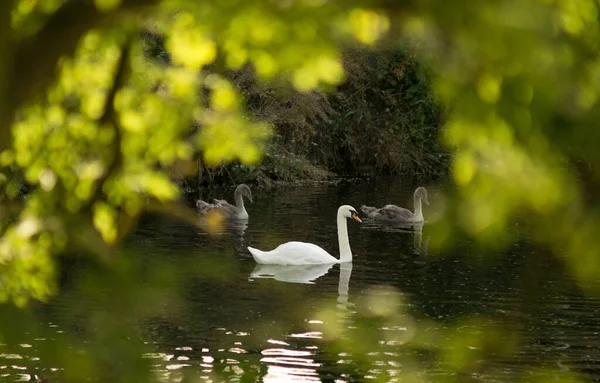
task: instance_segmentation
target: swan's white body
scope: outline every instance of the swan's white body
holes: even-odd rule
[[[293,241],[285,243],[270,251],[263,251],[250,247],[248,249],[257,263],[262,264],[293,265],[328,264],[347,262],[352,262],[352,255],[348,236],[346,218],[352,218],[361,222],[354,208],[348,205],[343,205],[338,209],[337,220],[338,237],[340,253],[340,258],[338,259],[329,254],[326,250],[314,244],[310,243]]]
[[[262,264],[291,265],[333,264],[340,261],[331,255],[321,247],[311,243],[292,241],[280,245],[275,249],[271,251],[262,251],[248,246],[248,248],[257,263]]]

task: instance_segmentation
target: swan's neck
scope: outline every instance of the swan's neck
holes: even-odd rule
[[[235,196],[235,203],[238,210],[238,213],[237,213],[240,218],[247,218],[248,216],[247,212],[245,208],[242,194],[238,191],[236,191]]]
[[[343,215],[338,215],[337,220],[338,238],[340,254],[340,262],[352,262],[352,255],[349,242],[347,227],[347,222],[346,217],[342,216]]]
[[[236,207],[241,210],[245,210],[245,208],[242,194],[238,191],[236,191],[235,195],[235,199]]]
[[[414,216],[416,221],[423,221],[422,206],[422,200],[420,196],[418,196],[414,195],[414,207],[415,211],[414,212]]]

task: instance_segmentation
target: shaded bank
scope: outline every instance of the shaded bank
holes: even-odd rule
[[[386,173],[408,173],[430,178],[445,174],[448,166],[448,152],[438,142],[439,130],[443,121],[444,111],[437,102],[430,87],[427,69],[401,46],[388,46],[376,48],[345,49],[344,54],[344,64],[347,75],[345,83],[327,92],[302,93],[272,84],[265,86],[257,83],[251,71],[247,69],[232,73],[233,80],[242,90],[248,101],[249,112],[260,119],[268,121],[275,126],[274,149],[281,148],[304,158],[312,164],[336,172],[366,172],[375,174]]]
[[[236,71],[226,71],[217,63],[211,67],[210,71],[223,72],[238,87],[245,99],[248,113],[253,118],[270,123],[274,128],[274,134],[268,144],[261,164],[255,167],[246,167],[236,163],[208,168],[198,159],[198,171],[186,180],[187,188],[193,190],[202,185],[247,182],[269,184],[274,181],[323,180],[339,174],[408,174],[424,179],[436,178],[447,174],[450,156],[448,150],[439,143],[439,132],[446,113],[435,98],[431,88],[427,69],[403,45],[396,44],[370,48],[346,48],[343,59],[347,80],[339,87],[304,93],[293,89],[276,79],[267,83],[259,81],[252,68],[248,66]],[[168,63],[169,57],[162,47],[161,36],[145,35],[147,55]]]

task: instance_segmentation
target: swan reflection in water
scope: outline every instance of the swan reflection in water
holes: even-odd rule
[[[424,222],[420,222],[413,225],[414,231],[413,246],[414,254],[428,256],[428,243],[430,239],[428,235],[424,242],[422,239]]]
[[[261,351],[262,356],[261,362],[266,364],[267,370],[261,381],[266,383],[282,383],[291,381],[304,382],[321,382],[321,377],[317,369],[323,366],[316,356],[322,346],[319,341],[323,338],[322,328],[323,322],[315,319],[307,322],[313,326],[318,326],[307,331],[289,334],[280,340],[270,339],[266,342],[270,345]],[[259,265],[250,273],[250,278],[272,278],[282,282],[301,283],[314,283],[315,280],[329,272],[335,264],[307,265]],[[349,285],[352,269],[352,262],[340,263],[337,304],[335,316],[342,327],[348,327],[353,311],[351,311],[353,304],[349,302]]]
[[[292,283],[313,284],[315,280],[328,273],[335,264],[299,265],[277,265],[257,264],[251,273],[249,278],[271,278],[279,281]],[[352,262],[340,263],[340,270],[338,288],[338,303],[345,303],[348,301],[349,289],[349,285],[352,269]]]
[[[338,295],[337,302],[341,304],[347,304],[349,295],[349,283],[351,275],[353,264],[351,263],[341,263],[340,266],[340,270],[338,288]],[[338,305],[338,308],[347,308],[343,306]]]
[[[284,282],[310,284],[314,283],[315,280],[324,275],[332,268],[334,264],[293,265],[258,264],[250,274],[250,278],[270,278]]]
[[[234,245],[237,254],[248,254],[247,247],[248,244],[244,237],[246,229],[248,228],[248,220],[227,220],[222,217],[218,217],[219,212],[203,214],[198,214],[197,222],[197,226],[203,229],[205,235],[207,231],[210,235],[217,236],[230,234],[234,236]]]
[[[423,229],[425,222],[415,222],[381,223],[376,222],[372,220],[367,221],[365,220],[361,228],[367,230],[374,230],[391,233],[413,233],[413,251],[415,255],[421,255],[428,256],[428,243],[430,239],[428,235],[423,242]]]
[[[248,226],[248,221],[240,220],[235,221],[230,221],[226,224],[227,230],[235,236],[235,249],[237,254],[244,253],[248,253],[247,248],[248,243],[245,241],[244,236],[246,230]]]

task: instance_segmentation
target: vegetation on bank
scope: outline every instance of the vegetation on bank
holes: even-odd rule
[[[248,65],[225,74],[244,96],[249,115],[258,120],[269,122],[274,128],[274,133],[269,140],[263,159],[257,166],[248,167],[236,162],[206,167],[199,156],[197,173],[187,177],[184,188],[193,193],[198,186],[226,183],[254,182],[267,185],[274,182],[311,181],[327,179],[337,174],[407,174],[426,179],[446,175],[450,162],[449,151],[440,143],[440,129],[446,113],[434,96],[426,66],[417,60],[408,47],[398,44],[383,44],[373,47],[348,46],[342,52],[345,80],[339,86],[305,92],[291,88],[279,80],[261,81],[253,67]],[[148,57],[166,64],[171,61],[162,36],[146,33],[144,41]],[[217,64],[208,70],[221,71]]]
[[[421,63],[405,47],[389,46],[377,49],[367,48],[346,49],[344,58],[347,80],[329,98],[334,113],[329,124],[324,120],[318,123],[311,157],[338,170],[350,171],[365,166],[372,168],[374,172],[405,173],[417,175],[427,178],[444,174],[449,164],[448,150],[440,144],[440,130],[443,123],[444,111],[433,95],[428,72],[425,65]]]
[[[274,81],[268,83],[260,82],[251,67],[229,72],[228,76],[245,97],[249,114],[257,119],[270,122],[275,129],[260,166],[248,167],[236,163],[207,168],[199,161],[200,171],[196,179],[188,179],[189,184],[201,184],[251,182],[266,184],[279,181],[322,180],[338,174],[362,175],[393,174],[409,174],[426,180],[447,174],[450,161],[449,151],[440,143],[440,128],[443,123],[444,111],[433,95],[426,67],[403,46],[382,46],[377,48],[361,47],[349,47],[343,51],[343,62],[347,77],[342,84],[328,91],[301,92]],[[154,53],[166,57],[159,49]]]
[[[376,172],[416,172],[427,175],[438,174],[443,169],[445,160],[440,159],[448,152],[439,145],[439,128],[442,122],[442,112],[432,93],[425,67],[419,63],[403,47],[390,47],[372,48],[346,48],[343,54],[346,77],[344,83],[327,93],[313,92],[306,94],[283,87],[279,89],[256,84],[251,69],[236,73],[231,77],[246,96],[251,113],[272,123],[276,128],[276,143],[306,157],[314,163],[337,172],[354,171],[361,167],[370,167]]]

